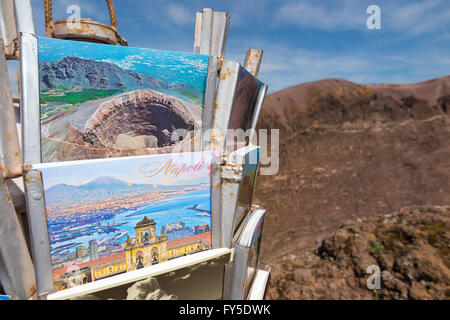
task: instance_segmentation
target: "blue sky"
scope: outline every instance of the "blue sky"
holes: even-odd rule
[[[247,48],[265,49],[259,78],[269,85],[271,92],[300,83],[332,77],[338,77],[361,83],[403,83],[416,82],[450,74],[450,0],[385,1],[375,0],[330,0],[326,1],[312,0],[293,1],[243,0],[213,1],[202,0],[180,1],[154,0],[115,0],[119,31],[128,41],[131,46],[191,52],[193,47],[195,12],[207,6],[217,11],[226,11],[232,15],[226,55],[227,59],[243,62]],[[82,17],[89,17],[97,21],[109,23],[106,1],[78,0],[53,0],[54,19],[67,18],[66,8],[71,4],[80,5]],[[374,4],[381,8],[381,30],[370,30],[366,28],[367,7]],[[43,0],[32,0],[38,35],[44,35],[44,21]]]

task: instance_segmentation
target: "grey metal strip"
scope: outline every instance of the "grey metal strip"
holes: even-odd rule
[[[16,28],[18,33],[26,33],[35,34],[34,22],[33,18],[31,0],[14,0],[14,8],[16,24]]]
[[[38,49],[34,26],[31,2],[27,0],[14,0],[15,8],[16,27],[19,34],[21,86],[22,136],[24,183],[32,248],[32,252],[35,269],[38,298],[43,299],[50,293],[54,291],[46,213],[41,173],[36,170],[31,170],[31,164],[41,163],[40,122],[38,55]]]
[[[216,131],[212,139],[211,143],[225,151],[226,141],[226,135],[230,119],[236,91],[240,66],[239,62],[228,61],[224,61],[221,68],[218,84],[216,99],[213,112],[212,127]]]
[[[201,27],[200,44],[200,52],[198,53],[205,54],[210,54],[211,52],[212,31],[213,27],[213,13],[212,9],[206,8],[205,7],[202,11]]]
[[[218,58],[213,56],[209,57],[208,69],[208,73],[206,83],[206,90],[205,94],[203,111],[202,118],[202,130],[205,131],[212,128],[212,115],[214,107],[214,101],[217,83],[218,73]]]
[[[2,38],[0,40],[0,119],[0,168],[3,177],[7,179],[17,177],[22,174],[22,164],[21,153],[15,118],[15,114],[6,61],[5,56],[3,53],[4,47]]]
[[[223,59],[225,52],[228,34],[229,25],[230,19],[230,15],[225,12],[214,12],[213,15],[212,42],[211,40],[211,54],[220,58]]]
[[[211,169],[211,204],[212,226],[212,248],[214,249],[222,247],[221,242],[222,227],[221,226],[221,219],[222,215],[221,210],[221,165],[216,157],[213,161]]]
[[[202,18],[202,14],[201,12],[197,12],[196,15],[195,31],[194,42],[194,53],[200,53],[200,42],[201,36]]]
[[[259,91],[255,107],[253,117],[252,115],[251,130],[252,130],[251,134],[249,138],[249,141],[253,141],[254,138],[256,133],[256,129],[260,114],[265,98],[268,89],[268,85],[264,85]]]
[[[28,219],[30,227],[30,231],[32,247],[32,251],[35,268],[37,288],[38,297],[44,300],[46,296],[54,291],[53,279],[51,262],[50,247],[48,232],[47,220],[43,186],[41,173],[37,170],[24,170],[25,193],[28,211]]]
[[[16,27],[19,34],[20,60],[21,94],[22,130],[23,164],[41,163],[40,126],[39,86],[37,39],[35,33],[31,3],[29,0],[14,0],[15,8]]]
[[[6,293],[15,299],[30,299],[36,292],[36,285],[34,269],[32,261],[23,232],[8,190],[5,180],[0,175],[0,280]]]
[[[23,164],[41,163],[41,157],[40,121],[39,90],[38,60],[37,49],[37,39],[33,34],[21,32],[19,37],[20,49],[20,65],[21,87],[20,89],[21,95],[22,130]]]
[[[238,201],[239,190],[243,175],[243,166],[230,166],[226,165],[222,167],[221,199],[221,224],[222,230],[221,234],[222,240],[221,246],[230,248],[236,222],[236,212]]]

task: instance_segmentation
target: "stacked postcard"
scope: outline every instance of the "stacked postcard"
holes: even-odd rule
[[[59,290],[147,267],[211,248],[211,206],[210,183],[211,152],[200,152],[76,161],[72,161],[34,165],[33,169],[41,170],[44,188],[48,228],[55,289]]]
[[[236,62],[223,61],[218,81],[217,57],[208,55],[114,46],[38,37],[40,91],[41,163],[32,164],[31,169],[41,172],[44,194],[54,292],[47,299],[223,299],[225,267],[227,271],[230,295],[236,286],[243,285],[246,289],[232,297],[245,296],[255,274],[244,277],[236,276],[243,264],[253,266],[259,252],[255,248],[253,256],[238,254],[233,267],[229,264],[240,247],[259,247],[259,240],[237,240],[253,234],[262,224],[253,224],[252,200],[259,160],[259,147],[251,145],[249,138],[232,147],[233,152],[222,149],[210,151],[204,144],[202,129],[219,129],[225,138],[227,129],[246,131],[255,127],[267,87]],[[224,138],[223,146],[235,143]]]
[[[226,270],[224,288],[224,298],[238,300],[263,296],[269,272],[258,270],[259,249],[261,241],[266,210],[253,204],[253,197],[259,163],[259,157],[260,147],[250,145],[230,153],[227,158],[227,163],[222,166],[221,195],[220,199],[221,209],[221,226],[222,246],[234,248],[234,255],[233,262],[227,265]]]
[[[225,283],[225,298],[235,300],[248,299],[252,286],[254,292],[265,291],[256,289],[260,283],[265,283],[256,278],[258,263],[259,252],[266,210],[259,208],[254,208],[242,225],[240,230],[235,236],[233,240],[232,246],[234,250],[234,260],[232,264],[227,265],[227,269]]]
[[[259,115],[267,90],[267,85],[265,85],[254,76],[247,71],[240,63],[232,61],[225,60],[221,67],[219,80],[217,90],[216,101],[212,119],[212,128],[216,131],[211,143],[225,154],[229,153],[247,145],[251,142],[253,134],[251,134],[256,128]]]
[[[202,117],[211,118],[206,114],[212,112],[212,100],[215,90],[215,83],[207,77],[217,78],[217,66],[211,70],[209,66],[213,57],[207,55],[106,45],[46,38],[38,38],[40,90],[42,162],[49,162],[182,152],[189,149],[190,145],[202,128]]]
[[[213,96],[216,88],[217,67],[212,61],[213,57],[206,55],[105,45],[44,38],[38,38],[41,118],[41,137],[42,163],[32,165],[31,169],[40,171],[42,176],[54,288],[56,293],[49,295],[47,299],[63,299],[96,296],[122,299],[145,298],[189,298],[188,293],[180,289],[187,285],[193,287],[192,281],[201,274],[211,273],[210,289],[196,290],[196,298],[221,298],[223,289],[223,267],[232,259],[230,248],[212,250],[211,167],[215,151],[202,151],[192,147],[199,141],[204,117],[211,118]],[[208,271],[221,266],[221,273]],[[185,284],[188,275],[191,280]]]

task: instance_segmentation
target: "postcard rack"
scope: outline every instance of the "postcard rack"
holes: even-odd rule
[[[224,155],[225,164],[213,164],[211,180],[211,211],[218,213],[212,216],[212,250],[206,251],[135,271],[134,275],[125,274],[83,285],[55,293],[53,278],[42,173],[32,167],[41,163],[41,145],[39,75],[37,50],[38,40],[35,34],[31,4],[31,0],[15,0],[0,2],[0,17],[4,24],[0,26],[1,37],[0,42],[0,65],[1,73],[0,86],[0,106],[1,110],[0,125],[0,164],[2,173],[0,191],[0,281],[4,290],[14,299],[68,299],[91,296],[100,291],[107,295],[114,295],[114,288],[120,285],[132,284],[136,281],[152,277],[159,277],[160,281],[170,281],[166,275],[179,272],[182,279],[183,272],[194,272],[189,267],[203,265],[209,261],[220,261],[224,266],[234,263],[233,259],[232,238],[223,236],[224,218],[220,213],[237,203],[237,194],[225,194],[223,190],[229,187],[238,189],[242,179],[237,176],[244,170],[244,164],[230,165],[229,154]],[[212,70],[221,70],[219,74],[211,74],[208,78],[208,85],[216,88],[214,95],[205,95],[205,103],[217,105],[217,109],[203,114],[203,129],[215,128],[224,131],[228,128],[218,126],[217,123],[228,123],[233,109],[234,91],[230,92],[230,81],[220,81],[227,67],[235,64],[224,60],[224,56],[230,18],[227,13],[205,9],[196,16],[194,53],[207,54],[213,57],[209,62]],[[19,141],[13,104],[5,58],[20,60],[20,100],[21,122],[21,145]],[[23,176],[27,215],[27,221],[22,221],[17,213],[6,181]],[[270,269],[258,270],[249,298],[262,298]],[[255,128],[267,89],[267,85],[260,85],[257,90],[257,96],[251,116],[248,120],[250,130]],[[247,53],[245,68],[256,80],[263,51],[251,49]],[[232,282],[235,277],[232,273],[235,268],[229,268],[229,275],[221,274],[217,279],[217,271],[210,274],[216,283],[222,281],[222,285],[214,289],[217,297],[232,298],[224,294],[223,279]],[[201,287],[197,292],[208,292],[209,288]],[[249,209],[244,220],[249,219],[252,211]],[[31,248],[31,256],[28,249],[27,237]],[[236,177],[232,182],[229,175]],[[234,78],[237,83],[237,73]],[[252,135],[249,141],[254,141]],[[242,300],[248,296],[241,296]]]

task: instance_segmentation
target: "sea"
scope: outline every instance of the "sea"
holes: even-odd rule
[[[123,243],[129,235],[131,239],[135,238],[135,229],[136,224],[145,217],[152,219],[156,222],[156,230],[158,237],[161,233],[161,227],[168,224],[184,220],[186,227],[194,227],[200,225],[207,224],[211,227],[211,217],[205,216],[196,216],[200,212],[189,208],[195,206],[199,209],[211,212],[211,205],[210,188],[176,195],[164,199],[141,205],[131,210],[119,210],[112,218],[101,221],[102,226],[123,223],[123,225],[116,227],[120,230],[109,234],[103,233],[101,234],[97,233],[90,235],[83,235],[76,238],[52,244],[51,249],[67,245],[74,244],[73,246],[67,248],[64,253],[58,254],[52,253],[52,259],[59,258],[66,256],[75,251],[75,247],[84,246],[88,252],[90,240],[96,240],[99,248],[103,245],[109,244],[112,242]]]

